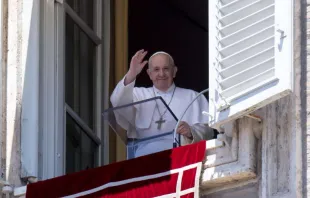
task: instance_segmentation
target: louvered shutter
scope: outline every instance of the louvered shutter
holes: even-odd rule
[[[293,4],[292,0],[209,0],[209,80],[210,92],[209,97],[211,120],[211,126],[217,127],[226,122],[249,113],[290,93],[292,89],[293,51],[292,43],[293,21]]]

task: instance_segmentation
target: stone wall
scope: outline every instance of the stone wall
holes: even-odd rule
[[[24,38],[22,38],[22,25],[23,21],[22,16],[22,5],[23,1],[15,0],[7,0],[7,10],[3,12],[7,13],[7,22],[3,21],[7,24],[7,29],[4,29],[4,35],[7,35],[7,46],[3,50],[3,55],[7,58],[7,62],[3,66],[2,70],[3,78],[3,87],[2,85],[3,93],[3,111],[2,120],[3,132],[1,143],[3,143],[2,150],[2,164],[4,180],[15,186],[21,186],[20,175],[20,157],[21,153],[20,148],[21,116],[22,106],[21,108],[22,100],[22,93],[23,71],[21,58],[23,53],[22,49],[22,45]]]
[[[303,114],[304,116],[302,120],[304,133],[303,134],[304,141],[303,144],[303,168],[304,172],[303,177],[304,184],[303,188],[304,194],[310,197],[310,71],[310,65],[308,61],[310,60],[310,0],[303,0],[302,3],[302,18],[301,16],[303,26],[302,28],[303,32],[303,36],[302,40],[305,41],[301,43],[303,60],[302,58],[302,69],[307,72],[302,73],[301,77],[304,82],[302,85],[302,89],[303,95],[302,99],[303,103]]]

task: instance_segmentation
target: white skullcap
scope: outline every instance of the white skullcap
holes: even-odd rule
[[[163,51],[159,51],[150,56],[148,63],[149,62],[150,64],[150,61],[154,56],[159,55],[164,55],[168,56],[170,64],[173,66],[175,66],[174,61],[174,60],[171,55]]]

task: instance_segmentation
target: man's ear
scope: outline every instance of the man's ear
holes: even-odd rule
[[[147,73],[149,76],[150,78],[150,74],[151,72],[149,67],[146,71],[147,71]]]
[[[178,69],[175,65],[173,73],[173,78],[177,77],[176,76],[176,74],[178,70]]]

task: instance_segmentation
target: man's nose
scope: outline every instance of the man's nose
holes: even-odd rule
[[[160,69],[159,74],[160,76],[164,76],[164,71]]]

